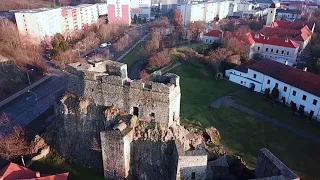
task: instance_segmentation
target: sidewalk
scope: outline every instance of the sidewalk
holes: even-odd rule
[[[131,47],[130,49],[129,49],[123,54],[118,58],[117,57],[116,61],[121,62],[122,59],[134,48],[141,42],[145,40],[148,35],[148,34],[143,37],[132,46]]]

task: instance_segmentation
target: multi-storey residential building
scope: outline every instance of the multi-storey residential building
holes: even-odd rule
[[[176,9],[178,4],[178,0],[161,0],[160,3],[161,8],[160,8],[162,13],[168,13],[171,9],[174,10]]]
[[[83,5],[75,6],[67,6],[62,8],[61,17],[62,15],[62,33],[67,34],[71,33],[76,30],[79,30],[87,28],[90,25],[97,22],[99,17],[98,12],[98,8],[97,4],[81,4]]]
[[[130,3],[130,0],[108,0],[108,19],[110,24],[118,23],[129,24],[130,26],[131,22]]]
[[[99,16],[103,16],[108,14],[108,4],[106,3],[99,3],[97,4],[98,8],[98,14]]]
[[[23,10],[15,13],[15,17],[18,29],[20,34],[24,36],[27,36],[36,42],[40,42],[43,40],[52,38],[56,33],[61,33],[62,29],[61,24],[62,26],[61,15],[61,9],[59,8],[54,9],[40,8],[41,9]]]
[[[210,22],[214,20],[217,16],[220,20],[228,16],[229,12],[229,8],[230,2],[228,1],[215,1],[213,2],[209,1],[207,2],[196,2],[180,4],[177,8],[181,11],[182,17],[182,23],[183,25],[187,25],[192,22],[199,21]]]
[[[320,76],[306,71],[306,69],[302,70],[285,65],[272,60],[264,59],[266,60],[255,61],[251,61],[236,67],[234,69],[226,70],[226,76],[229,77],[229,80],[236,83],[249,88],[257,92],[264,92],[267,87],[271,90],[276,87],[279,91],[279,100],[289,105],[296,104],[296,108],[303,109],[303,111],[319,121],[320,119]]]
[[[302,11],[297,9],[277,9],[276,12],[276,16],[278,20],[280,20],[295,21],[297,19],[301,19],[302,13]]]
[[[134,17],[134,15],[139,16],[143,19],[146,18],[146,19],[150,19],[151,15],[151,0],[131,0],[131,5],[130,3],[131,11],[131,17]]]

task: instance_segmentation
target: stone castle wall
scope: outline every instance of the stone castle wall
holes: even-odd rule
[[[93,65],[87,64],[83,65],[79,63],[75,63],[68,66],[67,71],[70,73],[68,90],[80,96],[91,100],[98,105],[109,106],[113,105],[118,108],[127,113],[136,113],[141,120],[150,121],[154,119],[158,122],[171,125],[174,120],[178,120],[180,115],[180,92],[179,77],[174,74],[158,75],[153,77],[151,82],[132,81],[127,78],[126,66],[127,65],[110,61],[103,61]]]

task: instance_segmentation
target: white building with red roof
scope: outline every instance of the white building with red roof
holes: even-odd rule
[[[254,33],[248,34],[248,38],[250,43],[250,50],[249,57],[252,58],[255,53],[260,53],[263,57],[268,58],[274,60],[282,59],[289,62],[287,63],[290,65],[296,64],[296,60],[298,55],[303,51],[310,41],[314,30],[314,24],[311,31],[309,27],[302,22],[275,21],[258,32]]]
[[[202,35],[200,38],[204,44],[211,44],[215,42],[220,41],[220,40],[223,36],[223,31],[219,30],[212,30]]]
[[[275,61],[265,59],[258,61],[250,61],[232,69],[226,70],[226,76],[229,77],[229,80],[258,92],[262,93],[268,88],[272,91],[276,87],[279,91],[279,100],[289,105],[295,104],[298,109],[300,108],[304,110],[305,114],[311,116],[320,122],[320,76],[306,71],[291,67],[287,65],[279,63]]]

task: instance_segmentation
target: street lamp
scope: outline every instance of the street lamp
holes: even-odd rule
[[[29,71],[33,71],[33,69],[29,69],[31,70],[27,70],[27,75],[29,83],[29,85],[31,85],[30,76],[29,75]]]

